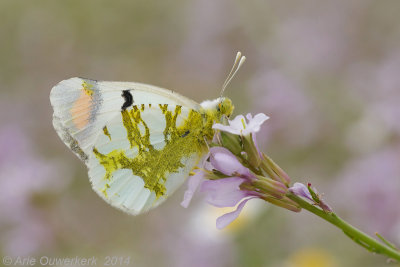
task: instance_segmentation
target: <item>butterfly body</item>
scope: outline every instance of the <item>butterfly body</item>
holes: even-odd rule
[[[224,116],[229,117],[233,110],[232,102],[227,98],[220,98],[199,104],[172,91],[145,84],[126,82],[107,82],[78,78],[72,78],[61,82],[52,89],[50,99],[54,110],[53,124],[59,136],[64,142],[87,166],[93,189],[108,203],[131,214],[139,214],[160,204],[179,187],[207,151],[207,144],[214,136],[213,124],[221,121]]]

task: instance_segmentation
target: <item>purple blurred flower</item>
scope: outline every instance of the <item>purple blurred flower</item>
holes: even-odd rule
[[[364,119],[369,119],[372,113],[380,124],[384,125],[378,128],[387,132],[386,134],[390,135],[392,131],[399,135],[400,131],[400,120],[398,119],[400,114],[400,107],[399,103],[400,93],[398,87],[400,80],[398,73],[400,66],[400,50],[397,48],[385,50],[380,60],[373,64],[369,62],[355,64],[349,72],[348,83],[353,93],[356,94],[358,101],[362,101],[364,112],[363,116],[360,121]]]
[[[250,88],[249,93],[251,94],[253,107],[269,115],[274,118],[274,123],[264,130],[258,141],[259,141],[261,146],[276,135],[281,142],[283,147],[290,147],[290,149],[306,146],[315,141],[315,140],[321,132],[318,127],[319,114],[314,111],[313,103],[302,86],[302,82],[286,75],[284,71],[278,69],[274,70],[267,68],[261,70],[253,76],[250,82]]]
[[[236,116],[233,120],[229,120],[229,125],[225,125],[217,123],[213,125],[213,129],[217,129],[223,131],[238,135],[246,136],[250,134],[251,133],[255,133],[259,131],[261,126],[269,117],[262,113],[256,114],[253,119],[251,114],[250,113],[246,115],[248,122],[247,124],[245,117],[241,115]]]
[[[366,156],[362,158],[349,162],[347,167],[337,177],[338,182],[334,188],[332,188],[332,192],[340,192],[340,195],[336,194],[331,194],[338,197],[335,200],[338,207],[345,210],[352,210],[349,214],[354,222],[361,225],[371,232],[378,232],[385,236],[399,236],[398,230],[400,223],[400,210],[396,203],[400,203],[400,166],[399,162],[400,156],[400,146],[393,146]],[[400,237],[396,240],[400,242]]]
[[[32,198],[43,193],[57,192],[64,188],[68,183],[69,179],[55,179],[60,168],[60,163],[53,160],[49,161],[44,159],[34,151],[33,145],[20,126],[12,125],[4,125],[0,131],[0,187],[3,191],[0,195],[0,208],[1,212],[0,221],[0,227],[7,229],[0,239],[0,244],[8,255],[13,256],[18,256],[31,255],[52,242],[52,238],[53,234],[51,228],[41,216],[39,216],[40,207],[35,206],[32,202]]]

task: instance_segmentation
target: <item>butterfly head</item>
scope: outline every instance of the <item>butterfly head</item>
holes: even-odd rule
[[[222,97],[216,108],[218,113],[220,113],[222,117],[222,115],[224,115],[228,118],[232,115],[234,108],[234,106],[232,102],[229,98],[223,97]]]
[[[204,101],[200,104],[204,111],[208,116],[208,117],[214,121],[218,122],[222,121],[221,120],[224,116],[228,118],[232,115],[234,108],[234,106],[232,102],[229,98],[223,97],[222,97],[212,100],[208,100]]]

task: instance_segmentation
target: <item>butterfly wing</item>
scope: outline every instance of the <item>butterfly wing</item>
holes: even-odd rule
[[[198,163],[204,151],[204,143],[199,130],[202,126],[202,118],[199,112],[200,106],[195,102],[169,90],[138,83],[110,82],[101,82],[79,78],[72,78],[61,82],[53,88],[50,97],[54,111],[53,120],[54,127],[61,138],[87,165],[93,189],[110,204],[131,214],[139,214],[161,203],[181,185],[190,172]]]
[[[98,81],[80,78],[75,77],[67,80],[62,81],[53,88],[50,95],[50,100],[54,110],[53,119],[53,124],[60,137],[84,162],[88,157],[87,153],[93,145],[96,138],[102,131],[106,123],[116,116],[121,113],[122,108],[126,109],[134,105],[138,106],[152,104],[181,105],[197,111],[200,109],[200,105],[193,101],[172,91],[165,89],[145,84],[130,82],[116,82]]]

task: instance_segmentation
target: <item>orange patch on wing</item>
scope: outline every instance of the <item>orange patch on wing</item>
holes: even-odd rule
[[[92,98],[87,94],[83,91],[82,91],[80,96],[73,105],[70,111],[71,116],[74,124],[77,129],[81,129],[85,127],[88,123],[89,121],[92,103]]]

